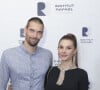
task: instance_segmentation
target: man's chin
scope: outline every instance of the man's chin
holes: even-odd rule
[[[38,45],[36,44],[29,44],[30,46],[35,47]]]
[[[38,42],[34,43],[29,43],[30,46],[35,47],[37,46]]]

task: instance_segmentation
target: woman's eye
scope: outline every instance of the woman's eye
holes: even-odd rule
[[[68,49],[71,49],[69,46]]]

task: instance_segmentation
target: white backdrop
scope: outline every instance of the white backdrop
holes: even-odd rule
[[[38,44],[41,45],[41,46],[49,49],[53,52],[54,58],[54,65],[58,62],[56,62],[58,59],[57,52],[57,48],[58,40],[65,34],[69,33],[73,33],[77,36],[78,42],[78,53],[79,65],[80,67],[85,69],[88,73],[89,78],[90,82],[90,90],[99,90],[100,86],[99,87],[100,79],[99,80],[100,73],[99,69],[100,63],[100,52],[99,54],[100,46],[100,39],[99,41],[100,35],[100,30],[99,32],[100,26],[100,11],[99,13],[100,5],[100,1],[98,0],[51,0],[53,1],[49,0],[0,0],[0,56],[5,49],[13,47],[18,46],[20,41],[24,39],[23,37],[20,37],[20,29],[24,27],[27,21],[30,17],[38,16],[43,19],[45,26],[45,31],[44,36],[40,43]],[[45,15],[46,16],[40,16],[40,14],[36,12],[39,12]],[[40,10],[42,7],[43,5],[43,9],[42,11]],[[40,9],[37,7],[41,7]]]

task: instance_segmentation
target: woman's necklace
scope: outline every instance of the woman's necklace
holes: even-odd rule
[[[77,68],[72,65],[69,66],[65,68],[61,67],[61,65],[59,65],[58,68],[60,69],[60,73],[57,81],[56,84],[60,86],[60,84],[61,86],[63,82],[65,77],[65,71]]]

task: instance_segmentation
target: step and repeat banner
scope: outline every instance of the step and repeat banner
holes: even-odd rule
[[[21,43],[24,39],[23,29],[25,26],[28,19],[32,17],[37,16],[41,18],[44,22],[45,26],[43,39],[40,41],[39,45],[43,47],[51,50],[53,54],[54,58],[53,63],[54,66],[57,65],[58,61],[57,51],[57,47],[59,39],[65,34],[70,33],[72,33],[76,35],[78,42],[78,55],[79,67],[80,67],[86,70],[88,73],[90,84],[90,90],[99,90],[100,86],[99,87],[100,81],[99,77],[100,75],[99,67],[100,65],[100,39],[99,41],[100,35],[100,9],[100,1],[98,0],[0,0],[0,56],[1,56],[3,51],[8,48],[14,47],[20,45]]]

